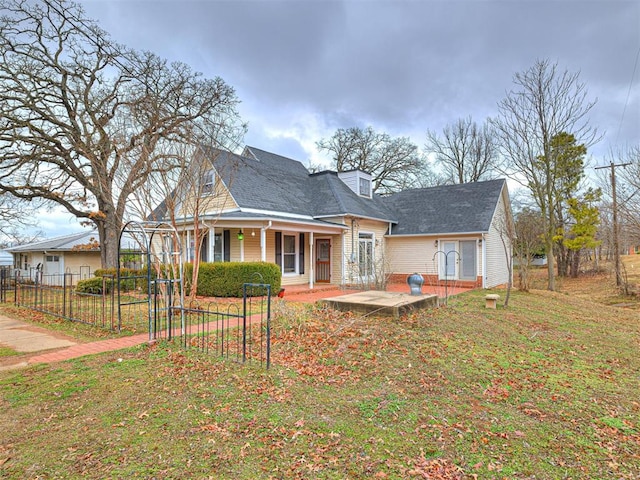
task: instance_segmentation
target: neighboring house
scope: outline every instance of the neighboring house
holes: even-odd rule
[[[98,230],[78,233],[53,238],[46,240],[5,249],[13,255],[13,266],[19,272],[21,277],[33,280],[46,277],[50,284],[62,284],[63,273],[73,273],[73,283],[80,279],[90,278],[95,270],[101,267],[101,257],[98,241]]]
[[[507,255],[511,255],[511,247],[502,225],[511,222],[511,211],[506,182],[501,180],[410,190],[383,197],[373,194],[371,175],[361,171],[309,173],[301,162],[247,146],[241,155],[210,149],[203,154],[212,164],[203,176],[204,187],[198,199],[206,198],[206,202],[200,204],[198,229],[204,233],[201,261],[264,261],[277,263],[282,269],[282,286],[304,284],[312,288],[317,283],[329,283],[338,285],[372,283],[391,277],[401,281],[414,271],[427,276],[430,282],[457,282],[471,286],[488,288],[508,283]],[[191,206],[196,204],[191,191],[185,195],[173,194],[172,200],[163,202],[151,216],[156,220],[173,218],[182,238],[185,261],[193,259],[194,220]],[[167,207],[173,204],[173,216]]]
[[[0,268],[4,269],[13,267],[13,257],[10,252],[8,252],[5,250],[0,250]]]

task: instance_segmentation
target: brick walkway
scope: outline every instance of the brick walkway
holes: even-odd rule
[[[149,335],[145,333],[136,335],[80,344],[53,351],[48,351],[30,356],[27,361],[28,365],[43,363],[52,363],[110,351],[114,351],[144,344],[149,341]],[[312,303],[322,299],[354,293],[359,290],[342,289],[331,286],[318,285],[312,290],[304,286],[285,287],[284,300],[294,302]],[[408,286],[403,284],[392,284],[387,287],[387,291],[403,292],[408,293]],[[443,295],[443,287],[433,287],[425,286],[422,293]],[[454,295],[469,289],[449,287],[448,294]]]
[[[117,338],[99,341],[80,344],[57,350],[34,355],[29,358],[27,364],[52,363],[67,360],[84,356],[123,349],[146,343],[149,338],[149,333],[130,336],[125,336]]]

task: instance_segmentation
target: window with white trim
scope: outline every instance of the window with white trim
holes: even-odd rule
[[[295,274],[304,274],[305,268],[305,257],[304,253],[305,239],[305,233],[279,232],[275,232],[275,254],[276,264],[280,266],[282,273],[290,275]]]
[[[291,235],[283,234],[282,257],[282,269],[283,273],[296,273],[296,260],[297,256],[296,239],[296,235]]]
[[[215,192],[216,174],[214,170],[208,170],[204,175],[203,183],[202,188],[202,195],[213,195]]]
[[[369,197],[371,196],[371,182],[370,180],[366,178],[360,177],[359,180],[359,195]]]

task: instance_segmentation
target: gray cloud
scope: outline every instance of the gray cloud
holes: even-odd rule
[[[243,103],[242,111],[251,124],[247,140],[262,148],[301,159],[301,151],[312,157],[314,140],[331,135],[336,128],[370,124],[395,135],[408,135],[421,146],[426,129],[439,130],[446,124],[471,114],[479,122],[497,113],[496,104],[512,86],[512,75],[531,66],[537,59],[547,58],[572,71],[580,71],[591,97],[599,99],[590,121],[607,135],[592,152],[603,157],[611,148],[629,143],[640,143],[640,71],[636,71],[628,103],[627,97],[640,42],[640,5],[636,0],[476,1],[241,1],[88,1],[83,2],[88,15],[98,21],[115,39],[134,48],[150,50],[170,59],[183,61],[208,76],[219,75],[236,88]]]

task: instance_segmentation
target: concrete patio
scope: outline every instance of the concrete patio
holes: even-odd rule
[[[379,315],[392,316],[397,319],[403,314],[416,310],[428,308],[432,308],[438,306],[438,296],[434,294],[422,295],[412,295],[405,293],[372,290],[354,293],[333,297],[326,298],[320,302],[330,308],[342,311],[349,311],[362,314],[374,314]]]

